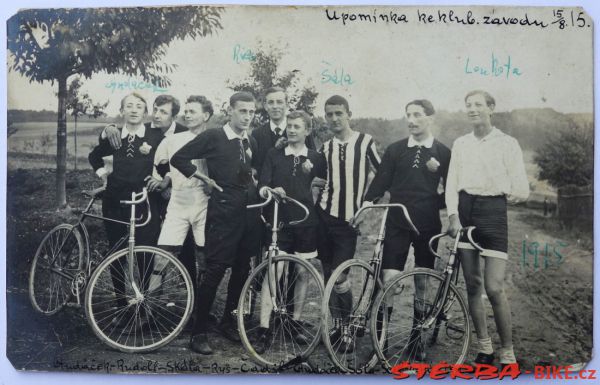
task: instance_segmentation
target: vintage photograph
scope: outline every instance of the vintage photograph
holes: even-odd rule
[[[593,162],[594,152],[593,21],[583,8],[463,6],[180,6],[155,7],[23,9],[6,20],[8,57],[6,263],[7,357],[16,370],[99,373],[226,374],[288,373],[408,376],[420,365],[463,364],[466,370],[487,367],[489,378],[533,373],[541,367],[569,366],[581,371],[591,359],[593,314]]]

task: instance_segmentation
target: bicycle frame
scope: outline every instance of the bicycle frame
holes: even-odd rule
[[[272,304],[273,304],[273,312],[277,312],[286,311],[285,307],[280,307],[276,301],[276,284],[277,280],[276,267],[272,259],[279,254],[278,242],[278,233],[283,226],[283,223],[279,223],[279,201],[275,198],[274,207],[272,233],[272,240],[267,252],[268,268],[267,280]],[[306,220],[309,215],[309,211],[307,207],[293,198],[287,197],[284,200],[294,204],[301,208],[305,213],[304,217],[299,220],[289,222],[290,225],[298,224]],[[267,198],[263,203],[247,206],[248,209],[261,208],[266,206],[274,200],[273,194],[270,189],[267,189]],[[286,263],[283,268],[282,277],[284,280],[288,280],[288,267]],[[285,286],[283,287],[287,287],[287,281]]]
[[[97,215],[91,213],[91,209],[94,203],[98,198],[99,194],[93,194],[85,209],[84,209],[58,249],[55,258],[60,255],[65,244],[75,229],[81,229],[84,237],[84,249],[85,259],[84,263],[87,276],[91,276],[92,266],[90,259],[89,233],[84,222],[87,217],[126,225],[129,229],[129,255],[128,259],[129,265],[129,277],[138,300],[142,295],[133,278],[133,249],[135,245],[135,227],[139,227],[147,225],[151,218],[150,205],[147,195],[147,191],[145,187],[141,193],[136,193],[132,192],[132,197],[131,201],[120,201],[121,204],[126,204],[131,205],[131,216],[129,222],[122,221]],[[148,216],[146,220],[140,224],[136,223],[140,218],[135,218],[135,205],[146,200]],[[72,281],[76,280],[77,276],[61,270],[54,267],[56,259],[53,259],[50,263],[50,270],[54,273]],[[114,244],[102,258],[105,258],[121,248],[127,236],[125,234],[115,245]],[[80,305],[80,287],[85,286],[85,278],[81,283],[75,282],[73,295],[77,297],[77,304]]]
[[[365,283],[361,292],[361,303],[358,304],[357,309],[358,316],[357,317],[353,311],[351,316],[355,318],[361,318],[368,312],[375,295],[375,290],[373,290],[376,280],[381,276],[382,268],[381,264],[383,248],[383,243],[385,239],[386,225],[388,215],[390,208],[396,207],[401,209],[408,224],[412,231],[419,235],[418,229],[414,225],[405,206],[401,204],[395,203],[393,204],[379,204],[363,207],[359,209],[351,221],[353,224],[361,214],[367,210],[372,209],[384,209],[384,213],[382,218],[372,258],[368,261],[374,272],[374,280],[368,278]],[[365,301],[364,293],[369,293]]]
[[[453,242],[453,246],[449,258],[449,260],[442,274],[444,278],[443,285],[438,290],[435,297],[434,304],[430,314],[426,316],[422,325],[420,326],[424,329],[430,328],[434,322],[438,323],[440,321],[438,318],[440,314],[445,308],[449,300],[448,295],[450,285],[452,281],[456,285],[459,279],[458,274],[460,267],[460,260],[457,256],[458,244],[460,239],[463,234],[466,234],[468,240],[477,250],[482,251],[484,250],[472,239],[472,233],[476,227],[471,226],[462,229],[458,232]],[[432,245],[434,241],[448,235],[446,234],[438,234],[430,239],[429,244],[429,248],[431,253],[438,258],[442,259],[433,249]]]

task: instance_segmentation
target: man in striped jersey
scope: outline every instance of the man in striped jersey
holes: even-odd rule
[[[327,178],[317,203],[317,210],[319,221],[318,242],[317,246],[319,258],[323,264],[323,268],[326,281],[337,266],[354,256],[357,240],[357,231],[348,223],[362,204],[368,181],[370,172],[379,168],[380,160],[372,136],[352,130],[350,126],[351,111],[347,100],[341,96],[335,94],[325,102],[325,118],[334,137],[323,144],[322,151],[327,161]],[[351,350],[350,341],[343,340],[344,334],[342,321],[350,312],[352,304],[351,284],[346,275],[341,275],[334,287],[334,294],[330,302],[330,309],[334,320],[338,319],[341,327],[333,329],[330,337],[333,343],[342,339],[342,343],[346,344],[347,350]]]

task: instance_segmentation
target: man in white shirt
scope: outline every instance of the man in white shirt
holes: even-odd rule
[[[529,185],[524,165],[522,152],[516,140],[491,125],[491,116],[495,107],[495,99],[486,91],[472,91],[466,95],[465,101],[468,117],[473,127],[473,132],[457,139],[453,146],[446,187],[446,203],[450,222],[448,232],[454,237],[463,226],[476,226],[475,239],[484,250],[480,254],[463,238],[459,244],[459,253],[461,260],[467,289],[470,311],[478,338],[478,353],[475,363],[484,364],[491,364],[495,358],[493,347],[487,330],[486,315],[482,300],[483,287],[491,304],[502,346],[499,356],[501,365],[516,363],[512,342],[511,317],[510,309],[503,285],[508,256],[507,203],[527,199],[529,192]],[[482,277],[479,256],[485,257],[484,277]]]

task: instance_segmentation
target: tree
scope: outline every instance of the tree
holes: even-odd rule
[[[21,11],[7,21],[7,37],[11,63],[9,68],[27,77],[31,82],[58,82],[57,161],[56,199],[60,208],[66,205],[66,120],[67,82],[70,77],[78,74],[88,79],[95,73],[103,71],[109,74],[120,73],[132,76],[141,76],[144,80],[162,88],[171,84],[167,74],[174,70],[177,66],[162,63],[168,44],[175,39],[203,37],[222,27],[219,21],[224,8],[200,6],[178,7],[146,7],[91,9],[31,9]]]
[[[234,91],[244,91],[249,92],[258,97],[267,89],[271,87],[276,86],[286,89],[288,98],[288,103],[291,109],[297,109],[306,111],[312,115],[315,101],[318,95],[314,86],[300,86],[300,71],[295,69],[284,71],[280,74],[280,63],[282,58],[285,53],[284,49],[278,48],[271,46],[266,47],[259,43],[250,65],[250,70],[248,75],[245,79],[236,82],[228,80],[228,88]],[[268,121],[268,116],[266,112],[259,101],[259,106],[252,125],[257,126],[264,124]]]
[[[571,121],[570,126],[551,135],[544,145],[538,148],[534,157],[534,162],[539,166],[539,179],[548,181],[548,183],[554,187],[560,187],[568,185],[585,186],[589,185],[593,183],[593,124],[589,123],[578,125]]]
[[[101,103],[94,103],[88,93],[80,94],[80,89],[83,83],[78,75],[70,83],[68,87],[67,94],[66,109],[73,118],[74,122],[74,170],[77,170],[77,124],[79,117],[84,116],[85,115],[95,119],[105,115],[104,111],[109,102]]]

